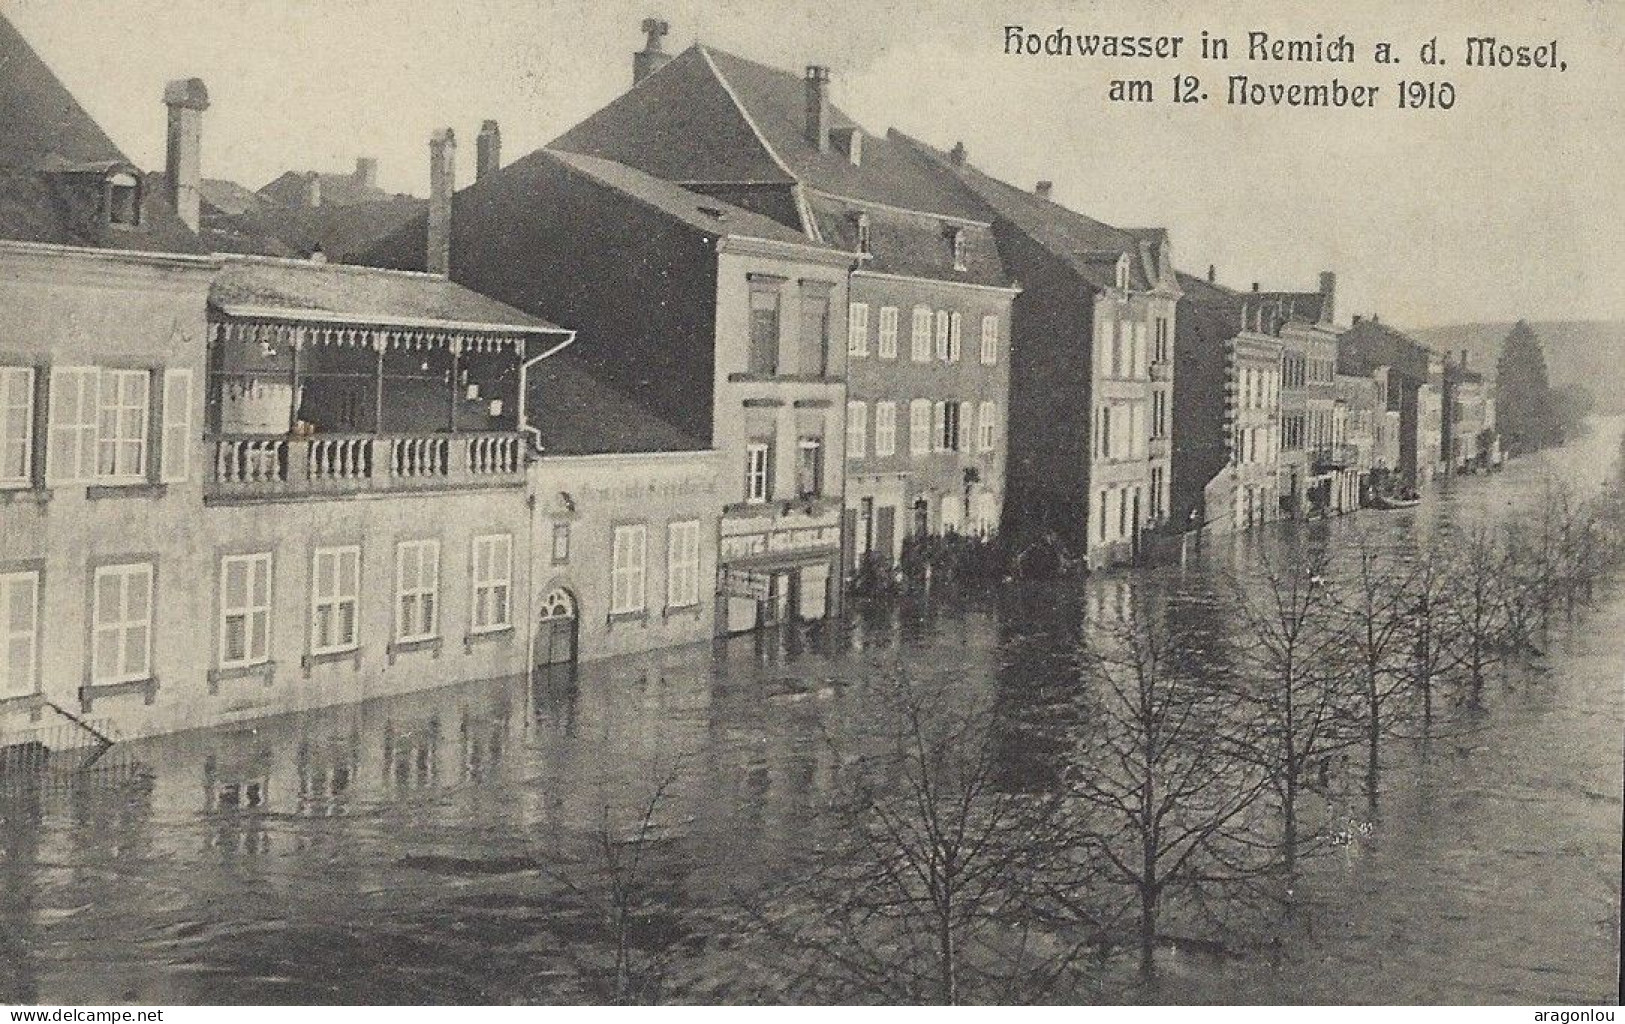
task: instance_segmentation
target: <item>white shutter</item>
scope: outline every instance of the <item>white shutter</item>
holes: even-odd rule
[[[192,412],[192,371],[188,368],[173,368],[164,370],[163,389],[161,457],[161,481],[166,483],[187,481],[191,456]]]
[[[963,452],[972,452],[973,424],[974,420],[972,403],[967,401],[959,403],[959,412],[957,426],[957,450]]]
[[[0,575],[0,699],[33,694],[37,689],[38,634],[38,574],[32,571]]]
[[[867,304],[852,302],[849,307],[849,327],[848,350],[850,355],[864,356],[868,354],[868,316],[869,308]]]
[[[94,476],[97,433],[98,368],[65,366],[51,368],[49,386],[47,480],[54,483],[70,483],[86,481]]]
[[[26,487],[31,482],[33,467],[34,373],[33,367],[9,367],[0,367],[0,487]]]
[[[867,443],[867,404],[861,401],[851,401],[847,407],[846,448],[848,458],[861,459],[866,455]]]
[[[943,441],[946,431],[946,402],[939,401],[933,404],[932,412],[931,431],[929,439],[929,451],[939,451],[944,449]]]

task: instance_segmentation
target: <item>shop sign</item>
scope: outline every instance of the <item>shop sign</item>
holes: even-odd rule
[[[721,541],[721,556],[724,561],[768,554],[792,553],[835,548],[839,547],[839,526],[824,526],[790,529],[723,537]]]

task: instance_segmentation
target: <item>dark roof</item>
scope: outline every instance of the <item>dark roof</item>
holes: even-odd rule
[[[544,451],[556,454],[640,453],[670,451],[699,451],[708,447],[596,378],[566,351],[532,366],[530,373],[529,420],[539,430]]]
[[[549,147],[601,156],[677,182],[797,182],[833,194],[945,216],[976,220],[981,213],[973,200],[935,175],[919,154],[884,137],[864,132],[860,165],[856,166],[835,146],[823,152],[805,136],[805,86],[803,77],[697,43],[633,88],[556,139]],[[831,104],[831,128],[857,127],[853,119]]]
[[[206,219],[205,228],[235,236],[241,242],[232,250],[267,254],[307,256],[319,249],[331,260],[348,261],[424,214],[428,202],[405,195],[349,205],[291,208],[268,204],[237,216],[213,216]]]
[[[279,310],[293,320],[306,313],[320,319],[353,324],[459,324],[474,330],[561,331],[556,325],[508,306],[435,275],[296,260],[227,255],[210,291],[210,305],[228,314],[246,309]]]
[[[1313,324],[1321,322],[1324,306],[1324,296],[1319,291],[1307,292],[1277,291],[1260,291],[1251,293],[1251,301],[1275,304],[1287,320]]]
[[[885,273],[996,286],[1010,285],[991,229],[980,224],[960,224],[902,210],[868,208],[823,195],[813,195],[808,202],[822,238],[842,250],[855,252],[858,247],[858,213],[868,216],[871,252],[862,269]],[[955,270],[950,232],[956,229],[963,232],[964,270]]]
[[[10,22],[0,14],[0,126],[0,166],[40,170],[52,165],[110,161],[128,162],[125,156],[79,103]]]
[[[1389,325],[1372,319],[1359,319],[1339,336],[1337,368],[1339,372],[1367,376],[1380,366],[1390,366],[1396,374],[1414,382],[1426,383],[1428,360],[1435,354],[1426,346]]]
[[[0,171],[0,237],[17,240],[136,251],[203,252],[204,248],[163,199],[162,183],[141,175],[8,20],[0,16]],[[108,224],[102,203],[105,178],[111,173],[127,173],[142,177],[140,223],[130,226]]]
[[[1176,279],[1182,294],[1179,301],[1176,332],[1194,339],[1203,347],[1220,348],[1241,333],[1241,318],[1244,300],[1240,294],[1196,276],[1179,272]]]
[[[353,173],[331,173],[303,172],[289,170],[259,189],[257,193],[264,201],[288,207],[301,207],[307,204],[309,178],[314,173],[320,183],[320,204],[334,206],[352,205],[396,198],[413,198],[408,196],[398,196],[376,186],[366,184]]]
[[[621,163],[586,155],[547,148],[535,152],[481,181],[481,188],[509,173],[518,178],[529,171],[528,162],[555,162],[701,231],[720,236],[751,237],[803,245],[818,245],[802,234],[766,216],[726,203],[707,195],[685,189],[671,182]]]
[[[262,205],[261,198],[253,191],[235,182],[223,179],[204,178],[201,182],[200,189],[205,216],[211,212],[231,216],[238,215],[259,209]]]
[[[955,163],[948,154],[895,130],[890,133],[895,141],[930,159],[940,175],[950,176],[981,202],[984,219],[1002,219],[1067,264],[1078,277],[1100,290],[1115,286],[1115,265],[1122,253],[1130,256],[1130,284],[1136,291],[1152,288],[1144,258],[1144,247],[1157,247],[1167,236],[1162,229],[1120,229],[1093,219],[1050,200],[1025,191],[985,173],[967,162]]]

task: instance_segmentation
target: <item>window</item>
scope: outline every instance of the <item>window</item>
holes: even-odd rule
[[[1099,518],[1098,537],[1101,542],[1107,540],[1108,508],[1110,492],[1106,490],[1102,490],[1099,495]]]
[[[751,284],[750,293],[750,335],[749,372],[758,375],[772,375],[777,373],[780,331],[780,291],[777,285],[759,282]]]
[[[996,429],[996,407],[994,402],[984,400],[980,405],[977,419],[978,447],[981,452],[991,452],[995,449]]]
[[[699,540],[700,524],[697,520],[672,523],[668,525],[667,568],[667,607],[672,608],[691,607],[698,604],[699,582]]]
[[[312,623],[311,652],[318,655],[351,650],[358,646],[357,615],[360,563],[360,547],[317,548],[314,553],[312,576]]]
[[[798,498],[805,499],[817,498],[820,494],[823,463],[823,438],[810,436],[800,438],[798,442],[796,469],[796,488]]]
[[[877,355],[883,359],[895,359],[897,355],[898,311],[895,307],[881,307],[877,346]]]
[[[94,367],[52,367],[50,378],[47,475],[54,482],[68,483],[86,481],[95,475],[97,420],[98,369]]]
[[[867,254],[872,253],[872,235],[870,219],[867,213],[860,213],[856,216],[857,248],[859,253]]]
[[[815,282],[804,285],[801,300],[801,357],[799,372],[804,375],[821,377],[827,375],[829,364],[829,345],[831,298],[827,285]]]
[[[931,344],[932,314],[929,308],[922,306],[914,306],[912,313],[911,350],[912,360],[916,362],[928,362],[931,358]]]
[[[1152,468],[1150,476],[1150,507],[1149,512],[1152,519],[1160,519],[1163,513],[1163,489],[1162,484],[1164,477],[1164,471],[1162,467],[1158,466]]]
[[[1144,457],[1147,452],[1146,423],[1146,407],[1144,403],[1134,403],[1130,410],[1130,416],[1131,456]]]
[[[161,481],[166,482],[184,482],[188,477],[188,465],[191,455],[191,370],[186,368],[174,368],[164,370],[163,382],[162,429],[160,457]]]
[[[100,567],[94,577],[93,618],[92,681],[98,685],[145,680],[151,677],[153,567],[149,563]]]
[[[28,695],[37,691],[39,607],[39,573],[32,571],[0,574],[0,646],[0,699]]]
[[[509,534],[476,536],[472,542],[472,611],[470,621],[470,633],[479,633],[509,629],[512,624],[511,608],[512,570],[512,540]]]
[[[848,354],[854,356],[866,356],[868,352],[868,337],[869,305],[855,302],[849,305]]]
[[[1168,361],[1168,334],[1169,322],[1167,317],[1159,316],[1155,319],[1154,355],[1155,362],[1164,363]]]
[[[397,642],[411,642],[434,638],[437,634],[438,577],[439,542],[434,540],[400,542],[397,546],[397,592],[396,638]]]
[[[1159,438],[1166,436],[1167,431],[1166,418],[1166,406],[1167,394],[1165,390],[1158,389],[1152,392],[1152,436]]]
[[[1103,321],[1099,347],[1101,355],[1101,376],[1109,378],[1117,376],[1115,328],[1115,321],[1109,320]]]
[[[950,239],[951,251],[954,269],[960,271],[967,270],[966,255],[966,241],[964,228],[956,227],[951,230]]]
[[[961,532],[963,516],[963,500],[958,494],[946,494],[941,500],[940,514],[941,530],[943,534],[957,534]]]
[[[980,355],[982,365],[995,365],[998,357],[999,318],[995,315],[988,315],[981,318]]]
[[[1103,404],[1097,411],[1098,428],[1097,433],[1097,456],[1108,459],[1112,454],[1111,430],[1112,426],[1112,406]]]
[[[956,311],[950,314],[947,353],[947,361],[952,362],[957,362],[961,359],[962,336],[962,316],[960,312]]]
[[[613,538],[611,614],[625,614],[641,612],[645,606],[646,560],[646,527],[641,524],[615,526]]]
[[[1119,290],[1127,290],[1129,286],[1129,263],[1127,254],[1122,254],[1116,263],[1115,284]]]
[[[933,412],[931,444],[932,450],[937,451],[949,450],[951,446],[951,440],[957,436],[955,431],[951,434],[948,423],[948,408],[951,403],[939,401],[933,404]]]
[[[847,458],[860,459],[866,455],[867,445],[867,404],[860,401],[851,401],[847,405],[846,442]]]
[[[955,409],[956,442],[954,446],[955,450],[967,452],[972,451],[974,422],[972,403],[967,401],[958,403],[950,403]]]
[[[242,556],[228,556],[222,559],[220,574],[220,611],[219,664],[221,668],[233,668],[261,664],[269,660],[268,650],[271,598],[272,557],[269,552]]]
[[[930,449],[932,406],[926,399],[911,400],[909,408],[910,454],[917,455],[928,453]]]
[[[951,315],[947,310],[937,310],[935,314],[935,348],[936,358],[940,361],[947,361],[949,357],[950,345]]]
[[[25,487],[31,482],[32,468],[34,370],[30,367],[8,367],[0,367],[0,488]]]
[[[1137,321],[1132,324],[1133,332],[1133,356],[1134,376],[1141,378],[1146,377],[1148,373],[1147,354],[1147,333],[1146,324],[1142,321]]]
[[[751,442],[747,447],[746,488],[746,501],[750,503],[763,503],[772,499],[772,484],[771,445],[765,441]]]
[[[896,405],[892,402],[879,402],[875,405],[874,428],[874,453],[877,457],[890,456],[895,453],[896,437]]]
[[[552,553],[550,557],[554,566],[567,564],[570,558],[571,528],[569,523],[558,523],[553,526],[552,537]]]
[[[149,373],[141,370],[104,370],[99,374],[97,434],[97,477],[104,480],[135,481],[143,477],[145,463]]]

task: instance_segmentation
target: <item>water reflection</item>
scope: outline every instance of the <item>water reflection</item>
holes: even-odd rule
[[[651,831],[648,905],[637,926],[644,954],[701,940],[729,897],[806,869],[844,755],[869,730],[867,694],[895,674],[954,677],[984,688],[1006,725],[998,740],[1007,783],[1032,791],[1053,788],[1067,769],[1080,640],[1138,602],[1160,607],[1183,655],[1211,676],[1230,669],[1225,570],[1248,551],[1289,543],[1345,551],[1361,532],[1392,551],[1426,551],[1450,530],[1540,492],[1539,467],[1515,465],[1501,476],[1448,483],[1421,507],[1290,527],[1211,545],[1188,567],[1096,576],[1064,586],[1014,587],[989,600],[933,599],[857,609],[850,623],[779,629],[723,643],[605,664],[554,667],[535,678],[469,686],[123,746],[93,773],[0,789],[0,1002],[491,1002],[604,998],[607,950],[599,836],[627,842],[654,785],[679,768]],[[1357,788],[1330,791],[1335,852],[1311,870],[1314,927],[1274,953],[1210,964],[1176,957],[1171,998],[1233,1000],[1608,1000],[1617,931],[1624,596],[1611,594],[1583,634],[1555,638],[1547,672],[1497,678],[1480,710],[1449,709],[1436,732],[1391,744],[1381,817],[1371,817]],[[1584,451],[1553,460],[1559,474],[1601,461]]]

